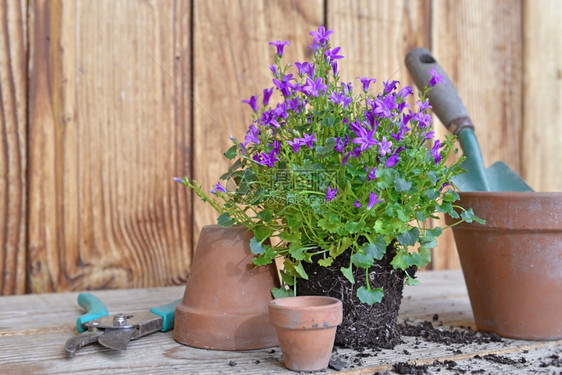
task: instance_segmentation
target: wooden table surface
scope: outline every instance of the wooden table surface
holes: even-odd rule
[[[122,352],[112,351],[95,344],[80,348],[74,358],[66,358],[63,347],[66,340],[74,335],[76,318],[83,313],[76,302],[77,293],[58,293],[0,297],[0,374],[67,374],[71,373],[114,374],[161,374],[177,373],[188,374],[276,374],[294,373],[284,368],[279,348],[239,352],[214,351],[188,347],[174,341],[172,332],[158,332],[131,342],[127,350]],[[403,336],[403,342],[393,350],[366,350],[361,353],[352,350],[338,348],[333,358],[343,367],[339,373],[352,374],[394,373],[393,365],[401,361],[420,366],[427,365],[427,373],[451,374],[562,374],[562,340],[541,342],[504,339],[498,342],[465,345],[434,343],[418,337]],[[446,330],[474,328],[474,322],[461,271],[428,271],[419,273],[420,286],[406,287],[400,318],[411,322],[432,321],[436,328]],[[183,296],[183,286],[145,289],[100,291],[94,292],[106,305],[110,313],[142,311],[149,307],[173,301]],[[324,373],[337,372],[333,368]]]

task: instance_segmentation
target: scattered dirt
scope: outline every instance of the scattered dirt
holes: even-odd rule
[[[394,269],[390,264],[395,252],[393,247],[389,246],[386,254],[382,260],[376,262],[369,270],[369,282],[372,288],[381,287],[385,295],[381,303],[370,306],[359,302],[356,296],[357,289],[366,285],[365,269],[355,267],[353,273],[356,283],[352,284],[342,275],[340,268],[349,266],[351,260],[343,254],[335,259],[331,266],[325,267],[307,263],[303,264],[305,271],[311,276],[309,280],[299,280],[297,287],[297,295],[328,295],[339,299],[343,301],[344,316],[342,324],[338,327],[335,342],[338,346],[357,349],[377,347],[391,349],[400,342],[400,335],[396,327],[398,314],[402,297],[405,275],[403,271]],[[411,269],[407,271],[412,277],[416,269]]]
[[[502,341],[501,337],[493,333],[477,332],[467,328],[462,330],[456,329],[450,330],[446,330],[441,327],[435,328],[431,322],[426,321],[416,324],[411,324],[407,321],[406,321],[398,325],[398,330],[402,335],[407,336],[421,337],[428,341],[446,344],[481,344],[493,342],[500,342]]]

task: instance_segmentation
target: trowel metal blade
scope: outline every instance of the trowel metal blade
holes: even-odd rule
[[[126,350],[129,343],[135,333],[135,329],[133,328],[131,329],[122,329],[106,330],[103,334],[98,337],[98,342],[104,346],[111,349],[120,350]]]

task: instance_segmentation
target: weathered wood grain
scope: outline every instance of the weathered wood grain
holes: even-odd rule
[[[310,57],[311,51],[307,46],[311,43],[308,33],[323,24],[323,1],[274,0],[206,1],[194,0],[194,86],[195,96],[193,129],[194,135],[193,157],[195,161],[192,177],[199,181],[204,188],[209,189],[227,169],[230,163],[222,155],[232,144],[228,136],[234,136],[241,140],[251,122],[251,108],[240,101],[255,95],[262,95],[262,89],[272,87],[270,67],[273,62],[274,47],[267,44],[276,40],[289,40],[291,45],[285,48],[284,58],[286,62],[302,61]],[[216,223],[217,214],[206,204],[195,198],[194,203],[194,238],[198,234],[202,226]]]
[[[70,2],[34,0],[30,6],[30,27],[29,208],[29,234],[30,292],[87,289],[137,287],[172,284],[185,280],[190,260],[191,237],[190,228],[190,193],[172,182],[172,177],[190,168],[190,100],[181,89],[190,86],[190,3],[167,1],[84,1]]]
[[[398,1],[384,0],[369,1],[365,0],[351,2],[342,0],[327,0],[327,22],[330,29],[336,31],[332,38],[332,46],[341,46],[341,52],[345,57],[340,65],[340,73],[343,81],[360,84],[356,77],[370,77],[378,79],[373,90],[383,90],[383,82],[389,80],[399,80],[402,86],[414,85],[404,65],[404,60],[407,53],[412,47],[429,45],[431,28],[430,20],[431,2],[420,0],[402,0]]]
[[[27,130],[27,29],[26,16],[27,0],[8,0],[0,3],[0,177],[0,295],[21,293],[25,292],[26,262],[26,252],[25,241],[27,204],[26,206]]]
[[[131,342],[125,352],[118,352],[92,345],[81,348],[74,359],[64,358],[64,342],[75,334],[74,321],[82,312],[76,303],[76,293],[33,295],[0,297],[0,346],[0,359],[3,374],[60,374],[84,372],[95,374],[111,373],[166,374],[179,371],[190,374],[284,374],[295,373],[284,368],[279,348],[235,352],[199,349],[181,345],[173,340],[173,332],[158,332]],[[432,365],[435,360],[457,362],[457,369],[480,370],[487,374],[528,373],[550,373],[555,367],[540,367],[552,355],[560,355],[562,341],[538,342],[505,339],[501,342],[444,345],[427,341],[422,338],[403,337],[403,342],[393,350],[374,350],[367,347],[361,354],[360,363],[353,363],[343,356],[355,356],[359,353],[353,350],[337,348],[337,352],[349,365],[340,374],[370,374],[392,370],[393,363],[404,362]],[[445,330],[460,329],[473,321],[461,271],[420,272],[421,286],[406,287],[399,319],[430,320],[436,313]],[[149,307],[178,298],[184,288],[177,287],[104,291],[99,291],[95,294],[106,303],[110,313],[142,311]],[[517,361],[513,364],[494,363],[482,358],[491,352]],[[440,366],[431,368],[435,373],[443,372]],[[334,369],[327,369],[325,373],[335,373]],[[527,362],[520,362],[522,356]]]
[[[471,1],[457,0],[453,1],[433,0],[431,22],[432,27],[431,38],[432,51],[456,87],[476,127],[476,134],[479,140],[485,164],[489,165],[498,160],[503,160],[518,173],[522,171],[521,148],[522,113],[521,109],[522,73],[521,4],[518,0],[498,1],[489,1],[483,0]],[[452,231],[446,231],[440,240],[440,246],[434,250],[433,263],[434,269],[460,268]],[[437,136],[442,137],[447,131],[436,118],[435,129]],[[444,227],[444,220],[437,223]]]
[[[559,149],[562,144],[562,109],[560,104],[562,96],[562,36],[562,4],[555,0],[549,0],[529,1],[525,0],[523,4],[523,65],[524,83],[522,92],[524,125],[522,131],[521,147],[522,173],[527,182],[538,191],[545,191],[562,192],[562,154]]]

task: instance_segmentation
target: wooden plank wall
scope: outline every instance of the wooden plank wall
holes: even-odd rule
[[[240,101],[272,85],[268,68],[274,48],[266,44],[273,40],[291,40],[286,52],[287,61],[302,61],[310,56],[308,32],[323,24],[336,31],[333,40],[347,58],[339,66],[346,80],[368,75],[378,78],[379,83],[389,78],[412,84],[402,63],[409,48],[420,45],[431,49],[454,81],[476,125],[486,161],[505,160],[538,191],[562,191],[561,155],[562,127],[559,99],[562,95],[562,15],[558,0],[152,0],[91,1],[33,0],[5,0],[0,7],[0,226],[0,294],[107,288],[122,288],[182,284],[187,276],[194,244],[201,226],[214,222],[216,215],[183,187],[172,182],[172,176],[189,175],[209,187],[227,166],[221,152],[229,146],[228,135],[242,137],[250,117],[249,107]],[[434,252],[433,269],[459,268],[451,232],[446,234]],[[442,126],[436,122],[436,132],[443,134]]]

